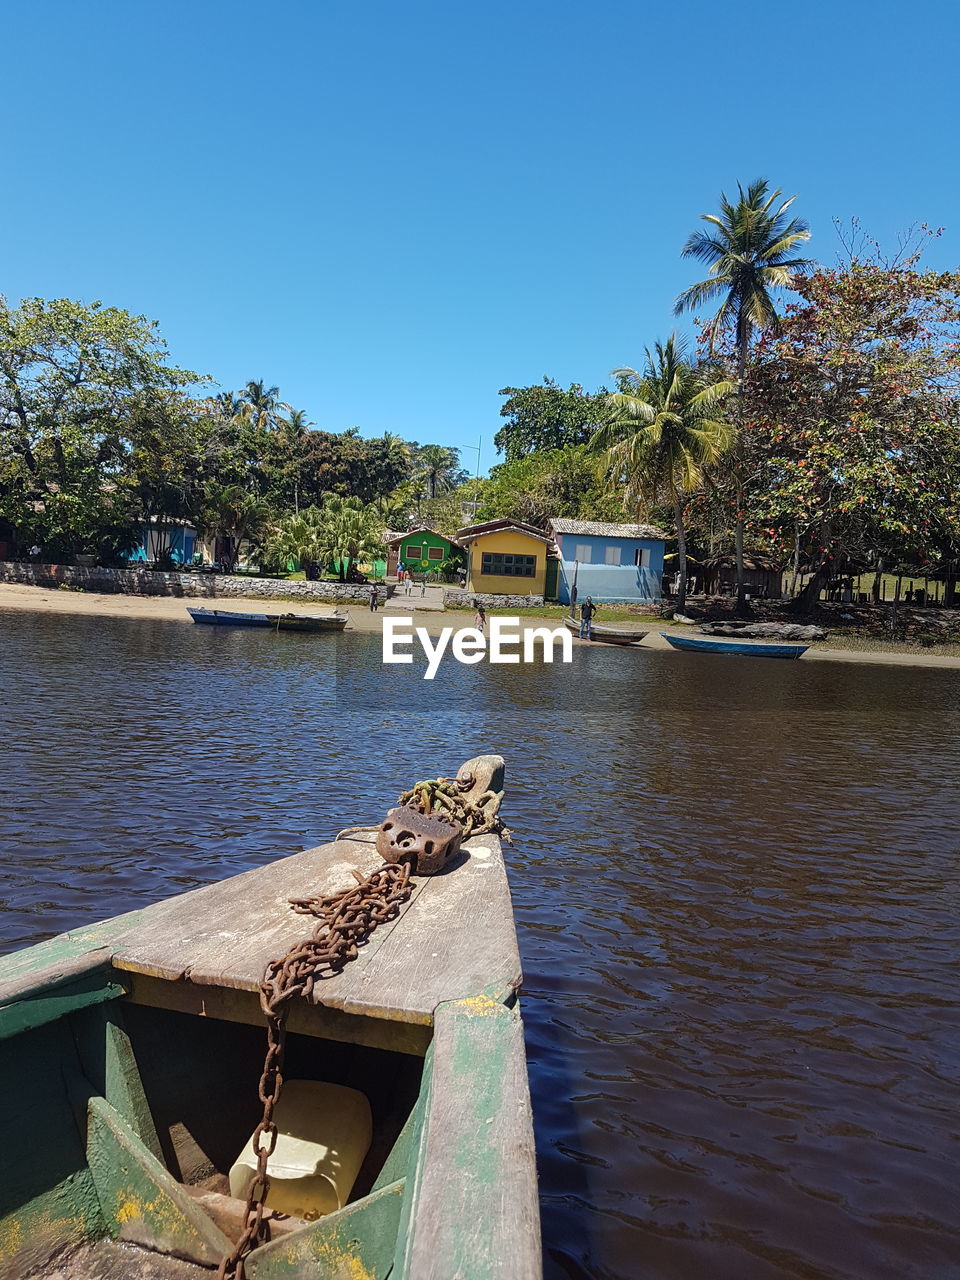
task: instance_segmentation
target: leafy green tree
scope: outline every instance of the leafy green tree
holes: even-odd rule
[[[768,181],[758,178],[745,189],[739,184],[735,202],[721,194],[719,215],[701,214],[709,229],[692,232],[681,254],[706,264],[710,274],[681,293],[675,304],[675,314],[718,301],[719,305],[707,328],[711,355],[724,331],[733,330],[739,382],[744,381],[751,338],[755,332],[776,328],[779,320],[771,291],[791,287],[796,274],[812,264],[807,259],[793,256],[798,246],[810,238],[808,226],[802,219],[787,217],[796,196],[783,200],[780,189],[770,193]],[[735,539],[738,609],[746,603],[743,561],[744,505],[744,472],[750,463],[735,452],[730,461],[736,490]]]
[[[310,507],[296,514],[286,516],[272,529],[265,547],[265,560],[272,564],[283,566],[292,559],[302,566],[313,562],[324,562],[330,558],[330,542],[321,508]]]
[[[609,421],[594,434],[593,445],[606,451],[609,474],[618,487],[622,486],[628,508],[642,514],[668,500],[676,524],[680,578],[678,605],[681,612],[685,606],[687,577],[687,550],[684,507],[687,495],[702,484],[704,467],[715,462],[732,445],[734,433],[730,425],[717,415],[724,398],[734,389],[731,381],[704,383],[701,373],[688,362],[683,345],[673,336],[664,344],[657,343],[652,353],[647,349],[643,371],[623,367],[614,372],[621,390],[608,396]]]
[[[478,519],[514,518],[544,529],[551,518],[564,517],[579,519],[623,519],[622,497],[611,491],[606,481],[604,461],[585,444],[558,449],[540,451],[494,466],[488,479],[482,481]],[[466,500],[473,499],[474,487],[471,483],[464,491]]]
[[[499,395],[508,397],[500,410],[500,415],[509,421],[494,436],[495,447],[504,454],[508,463],[535,452],[554,450],[587,443],[604,418],[606,389],[602,388],[595,394],[586,393],[579,384],[573,384],[565,391],[552,379],[545,377],[542,384],[519,388],[509,387],[501,389]]]
[[[114,555],[136,544],[138,507],[130,482],[132,407],[199,381],[197,375],[168,364],[166,347],[152,322],[98,302],[88,305],[65,299],[45,300],[34,297],[15,309],[0,298],[0,515],[16,526],[23,543],[39,542],[49,559],[83,553]]]

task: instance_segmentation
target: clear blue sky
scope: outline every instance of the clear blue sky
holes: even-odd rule
[[[830,0],[795,6],[691,0],[653,6],[640,0],[284,0],[174,0],[163,5],[120,0],[5,2],[1,291],[14,301],[30,295],[101,299],[158,320],[175,360],[232,387],[262,376],[320,426],[465,446],[484,438],[483,468],[492,463],[502,386],[537,382],[544,374],[596,388],[616,365],[640,362],[643,346],[673,329],[672,300],[696,276],[678,252],[701,212],[714,209],[719,192],[761,174],[793,194],[814,230],[810,254],[832,262],[838,247],[830,219],[855,214],[882,240],[915,220],[948,227],[929,258],[932,266],[959,262],[958,81],[952,67],[960,21],[949,0]]]

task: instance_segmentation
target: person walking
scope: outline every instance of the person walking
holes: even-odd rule
[[[598,607],[593,603],[591,596],[588,596],[581,606],[580,613],[580,624],[579,637],[582,639],[592,639],[592,621]]]
[[[376,586],[371,583],[369,591],[369,607],[371,612],[376,612],[378,608],[378,595]]]
[[[475,600],[476,609],[474,625],[477,630],[484,634],[485,630],[486,616],[484,606]]]

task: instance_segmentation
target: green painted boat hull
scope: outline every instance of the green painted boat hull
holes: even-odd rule
[[[47,1275],[52,1260],[94,1240],[117,1240],[210,1268],[229,1246],[229,1239],[187,1189],[223,1174],[258,1120],[256,1085],[264,1046],[262,1027],[138,1003],[132,998],[133,975],[113,966],[112,938],[136,929],[141,912],[67,935],[0,960],[0,1086],[7,1101],[0,1178],[0,1280]],[[299,1033],[288,1036],[288,1075],[349,1082],[368,1091],[380,1129],[376,1158],[360,1176],[357,1198],[338,1212],[261,1247],[247,1261],[247,1280],[305,1279],[392,1280],[533,1280],[541,1274],[530,1117],[520,1012],[516,1002],[482,993],[438,1005],[423,1056]]]

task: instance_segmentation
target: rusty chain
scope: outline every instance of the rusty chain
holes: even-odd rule
[[[463,830],[463,839],[490,832],[501,834],[509,841],[511,833],[504,826],[499,814],[500,794],[488,790],[474,799],[467,795],[475,780],[470,776],[463,778],[439,778],[417,782],[414,786],[400,795],[398,799],[399,804],[413,806],[425,814],[437,813],[458,822]]]
[[[290,900],[293,911],[317,917],[318,921],[310,936],[296,943],[282,959],[269,962],[260,985],[260,1002],[267,1024],[267,1049],[259,1086],[263,1114],[251,1140],[258,1167],[248,1193],[242,1233],[234,1249],[221,1260],[217,1280],[243,1280],[245,1257],[263,1240],[268,1228],[263,1216],[269,1187],[268,1162],[277,1144],[278,1128],[272,1116],[283,1085],[283,1062],[289,1004],[296,997],[310,998],[317,980],[339,973],[358,953],[377,926],[394,918],[412,890],[408,863],[386,863],[364,879],[355,871],[356,886],[331,895]]]

